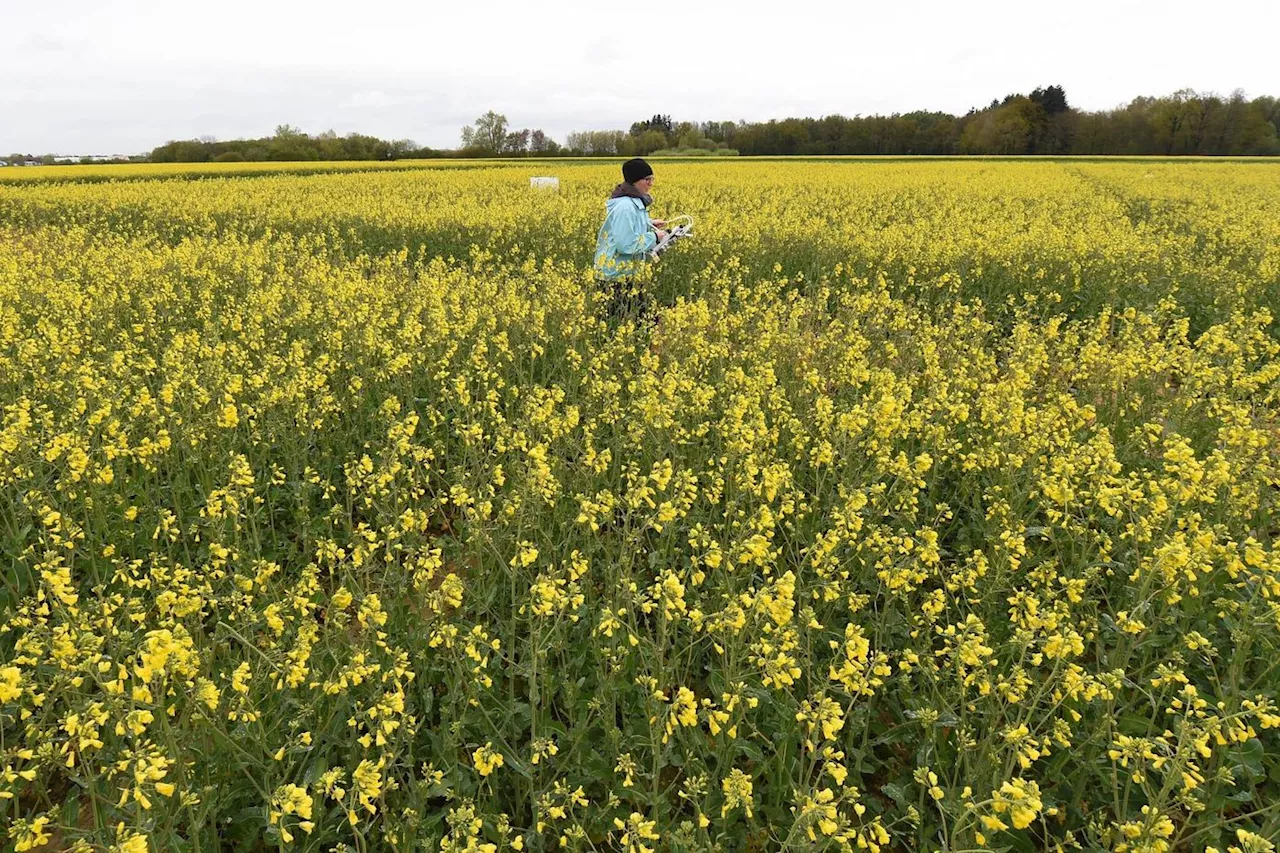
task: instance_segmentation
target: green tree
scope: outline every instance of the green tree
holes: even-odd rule
[[[1191,112],[1190,100],[1197,96],[1193,89],[1185,88],[1166,98],[1160,98],[1151,118],[1156,141],[1162,150],[1158,153],[1173,154],[1178,147],[1184,143]]]
[[[521,129],[523,130],[507,133],[503,141],[502,146],[501,153],[521,156],[527,154],[530,146],[531,131],[528,129]]]
[[[634,154],[644,156],[666,147],[668,143],[666,135],[659,130],[649,129],[634,137]]]
[[[467,148],[480,148],[496,154],[502,153],[507,140],[508,128],[508,120],[506,116],[490,110],[475,120],[474,125],[462,128],[462,147]]]
[[[1065,112],[1069,109],[1064,87],[1054,85],[1046,88],[1036,88],[1029,96],[1030,100],[1042,107],[1049,116]]]
[[[975,154],[1018,155],[1030,153],[1038,115],[1044,114],[1039,106],[1024,96],[1015,96],[999,106],[979,113],[966,124],[959,145],[964,153]]]
[[[669,142],[674,132],[671,117],[667,115],[656,114],[645,121],[632,123],[628,135],[639,137],[650,131],[655,131],[663,134],[665,139],[664,146]]]
[[[299,129],[286,124],[278,125],[272,138],[268,141],[266,159],[276,161],[302,161],[319,159],[320,153],[318,148],[311,139]]]
[[[676,147],[680,150],[700,149],[713,150],[716,148],[716,144],[711,140],[704,137],[696,125],[691,125],[679,136]]]
[[[566,147],[573,153],[591,156],[616,155],[624,149],[624,140],[628,141],[628,135],[618,130],[606,131],[582,131],[569,133],[566,139]]]

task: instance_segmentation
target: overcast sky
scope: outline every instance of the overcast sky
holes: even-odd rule
[[[513,128],[541,128],[560,142],[572,130],[621,128],[660,111],[678,120],[752,120],[801,115],[890,113],[924,109],[961,113],[1013,91],[1061,83],[1074,107],[1098,109],[1183,88],[1280,95],[1280,64],[1276,59],[1280,1],[1226,0],[1219,2],[1096,0],[1043,4],[1021,0],[879,0],[875,2],[661,2],[432,0],[362,2],[235,0],[190,4],[168,0],[67,0],[50,4],[0,0],[0,153],[137,153],[172,139],[212,136],[222,139],[268,135],[283,122],[312,133],[356,131],[438,147],[457,146],[461,127],[489,108],[504,113]]]

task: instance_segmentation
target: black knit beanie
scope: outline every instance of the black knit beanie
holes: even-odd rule
[[[622,164],[622,171],[624,179],[627,183],[634,184],[638,181],[654,174],[653,170],[645,160],[641,158],[634,158],[627,161]]]

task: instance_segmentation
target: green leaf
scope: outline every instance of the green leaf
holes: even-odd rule
[[[1265,778],[1266,774],[1263,767],[1263,761],[1265,757],[1265,751],[1261,742],[1256,738],[1251,738],[1233,752],[1236,760],[1240,761],[1244,768],[1248,770],[1251,778],[1255,781]]]
[[[908,804],[905,790],[900,784],[889,782],[881,786],[880,791],[892,799],[900,806],[904,807]]]

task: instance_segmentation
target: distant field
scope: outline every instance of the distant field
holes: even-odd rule
[[[613,163],[600,157],[559,158],[398,160],[394,161],[348,161],[122,164],[15,167],[0,168],[0,181],[85,181],[216,176],[260,176],[264,174],[299,174],[343,172],[390,171],[405,169],[493,168],[505,166],[537,166],[544,169]],[[957,156],[850,155],[846,156],[678,157],[652,157],[656,163],[750,163],[769,162],[803,164],[808,163],[966,163],[989,162],[1090,163],[1230,163],[1258,165],[1280,165],[1280,157],[1092,157],[1058,157],[977,155]]]
[[[694,215],[696,236],[668,253],[643,282],[662,306],[659,326],[604,320],[589,265],[617,163],[593,160],[35,167],[0,169],[0,802],[11,849],[148,850],[967,850],[1264,851],[1280,833],[1280,326],[1280,161],[787,158],[656,161],[655,216]],[[558,175],[560,191],[531,190],[534,175]]]

